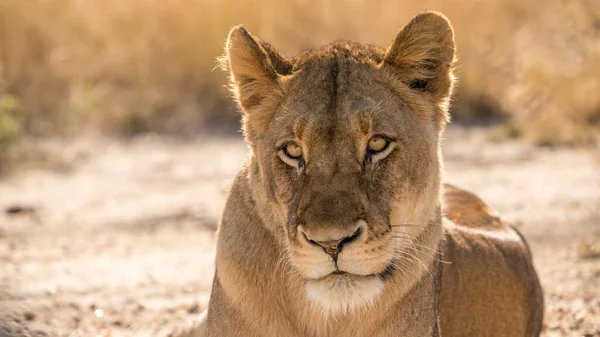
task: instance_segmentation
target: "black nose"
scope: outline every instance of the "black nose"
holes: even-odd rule
[[[362,228],[358,228],[352,235],[332,240],[322,241],[313,240],[308,237],[303,232],[303,234],[307,241],[314,245],[319,246],[324,249],[325,252],[330,255],[336,260],[338,255],[342,249],[345,244],[355,241],[360,236],[362,232]]]

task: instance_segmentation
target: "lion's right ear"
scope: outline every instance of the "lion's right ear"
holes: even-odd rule
[[[290,72],[291,67],[287,59],[268,44],[252,36],[242,25],[233,28],[230,32],[227,40],[225,61],[230,73],[231,87],[237,101],[245,113],[249,113],[254,108],[260,105],[267,95],[277,90],[279,86],[279,77]]]

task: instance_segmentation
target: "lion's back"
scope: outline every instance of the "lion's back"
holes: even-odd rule
[[[543,295],[527,243],[518,231],[512,227],[504,223],[474,194],[446,184],[444,193],[445,239],[443,243],[444,261],[442,292],[440,300],[440,320],[443,336],[538,336],[541,329],[543,314]]]

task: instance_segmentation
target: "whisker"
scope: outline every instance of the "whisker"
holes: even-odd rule
[[[423,268],[425,268],[431,277],[432,275],[433,277],[430,267],[425,265],[425,263],[420,259],[418,259],[419,262]],[[415,255],[416,255],[419,253],[417,248],[414,244],[414,242],[411,242],[411,247]],[[428,255],[430,258],[434,259],[437,257],[433,255]],[[422,252],[425,254],[428,254],[424,252]]]
[[[403,253],[401,258],[395,259],[393,263],[393,265],[398,271],[400,275],[405,275],[407,274],[412,277],[416,277],[417,276],[414,270],[414,268],[409,268],[410,264],[413,260],[409,258],[406,258]]]
[[[410,249],[413,251],[401,250],[399,252],[404,255],[405,259],[411,261],[415,262],[419,264],[422,270],[426,271],[430,276],[432,276],[430,268],[417,256],[417,251],[413,249]]]
[[[413,239],[413,240],[406,240],[412,245],[426,250],[432,253],[427,257],[431,257],[436,261],[446,264],[451,264],[451,262],[450,261],[446,261],[436,256],[440,253],[440,247],[434,248],[432,248],[413,241],[415,239],[415,237],[407,235],[408,236],[392,236],[393,239]],[[405,247],[400,247],[403,248]]]

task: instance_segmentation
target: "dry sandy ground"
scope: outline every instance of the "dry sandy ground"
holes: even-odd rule
[[[69,163],[51,170],[23,172],[0,180],[0,336],[166,336],[172,327],[193,319],[206,306],[214,267],[214,232],[228,185],[245,158],[247,150],[241,140],[208,138],[186,141],[144,136],[127,143],[96,141],[48,144],[49,148]],[[448,132],[444,148],[448,181],[476,192],[508,221],[517,224],[530,242],[545,291],[547,304],[544,336],[600,336],[600,258],[598,254],[600,240],[600,155],[589,151],[541,149],[518,143],[491,144],[482,132],[453,128]]]

